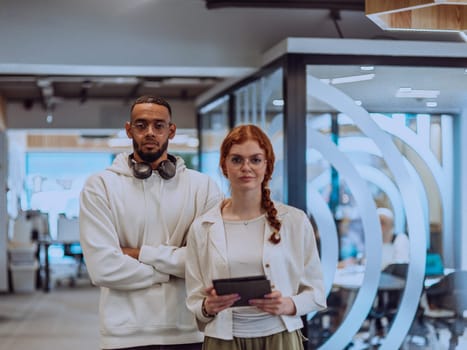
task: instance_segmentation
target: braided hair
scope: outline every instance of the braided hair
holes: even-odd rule
[[[273,232],[268,240],[274,244],[278,244],[281,240],[280,233],[281,223],[277,217],[277,211],[270,197],[270,190],[268,186],[270,180],[274,169],[275,156],[272,145],[267,135],[258,127],[249,123],[248,125],[241,125],[236,127],[230,131],[223,141],[220,150],[220,166],[225,177],[227,177],[226,160],[232,146],[236,144],[241,144],[249,140],[252,140],[258,142],[259,146],[264,150],[266,159],[266,169],[264,178],[261,187],[262,194],[261,199],[261,206],[266,212],[266,217],[269,224],[273,229]]]

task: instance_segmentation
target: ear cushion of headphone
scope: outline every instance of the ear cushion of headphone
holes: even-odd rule
[[[151,166],[149,163],[141,162],[137,163],[135,162],[132,167],[134,176],[139,179],[145,179],[150,177],[153,171]]]
[[[170,159],[161,162],[157,168],[157,170],[159,174],[162,178],[166,180],[170,179],[175,176],[176,170],[176,164]]]
[[[132,171],[134,177],[140,179],[145,179],[151,176],[152,172],[152,168],[150,164],[145,162],[142,162],[138,163],[134,160],[133,155],[134,154],[130,154],[128,158],[128,164]]]

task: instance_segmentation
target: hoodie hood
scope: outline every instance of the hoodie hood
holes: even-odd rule
[[[133,175],[132,170],[129,165],[128,160],[130,153],[124,152],[117,155],[112,164],[106,169],[117,174],[132,177]],[[175,156],[176,160],[176,172],[178,173],[184,171],[186,167],[184,160],[178,156]]]

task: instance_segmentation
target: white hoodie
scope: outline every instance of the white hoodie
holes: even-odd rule
[[[220,201],[222,195],[214,181],[206,175],[186,168],[182,159],[177,157],[176,175],[172,179],[163,180],[156,171],[146,180],[135,179],[128,164],[128,153],[118,154],[110,168],[89,177],[82,191],[80,201],[80,229],[81,243],[87,268],[93,283],[101,287],[101,293],[99,310],[100,316],[101,347],[106,349],[156,344],[179,344],[201,342],[203,337],[197,329],[194,317],[185,306],[185,273],[186,235],[193,220]],[[141,248],[138,260],[123,254],[121,247]]]

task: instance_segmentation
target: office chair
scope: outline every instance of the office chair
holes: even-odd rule
[[[389,265],[383,270],[378,287],[377,299],[369,313],[368,318],[370,327],[369,332],[369,342],[378,342],[378,338],[384,337],[386,335],[387,327],[389,327],[398,310],[400,299],[404,288],[403,285],[407,275],[408,265],[407,263],[397,263]]]
[[[463,318],[463,314],[467,309],[467,271],[457,270],[445,276],[438,282],[426,289],[426,296],[429,305],[446,311],[444,316],[435,317],[427,314],[424,316],[434,323],[435,328],[447,328],[450,332],[451,336],[449,342],[449,350],[454,350],[458,344],[458,338],[463,335],[464,331],[467,326],[467,320]]]
[[[334,306],[328,304],[328,307],[324,310],[318,311],[312,319],[306,322],[306,336],[308,339],[307,350],[317,349],[333,334],[335,325],[333,325],[333,320],[337,318],[339,313],[338,309]]]

